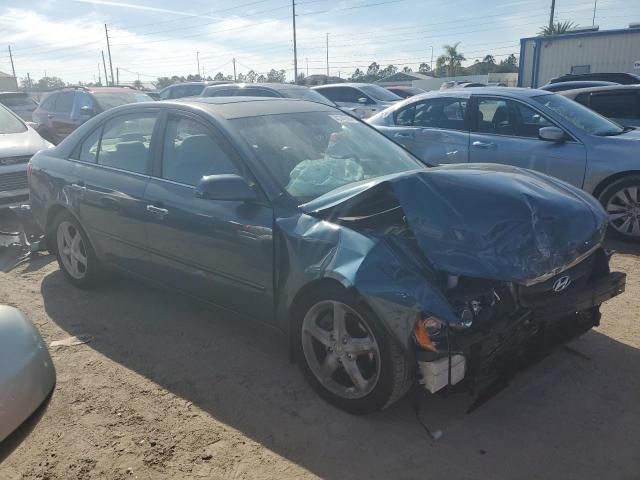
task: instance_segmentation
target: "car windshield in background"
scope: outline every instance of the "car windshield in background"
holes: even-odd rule
[[[281,187],[303,204],[341,186],[377,177],[426,167],[404,150],[368,126],[346,114],[326,112],[310,112],[239,118],[231,122],[260,160],[273,174]]]
[[[13,95],[11,96],[4,96],[0,97],[0,103],[8,107],[36,107],[37,103],[31,98],[25,95]]]
[[[133,92],[94,92],[93,94],[100,106],[105,110],[128,104],[149,101],[154,101],[151,97],[143,93],[131,91]]]
[[[310,101],[327,105],[332,106],[336,105],[319,93],[313,90],[306,88],[289,88],[287,89],[283,89],[282,92],[286,97]]]
[[[0,134],[10,134],[21,133],[27,131],[25,124],[13,114],[4,107],[0,107]]]
[[[358,87],[365,93],[376,100],[381,101],[385,101],[392,102],[401,100],[403,99],[399,96],[382,87],[375,85],[364,85]]]
[[[586,107],[576,102],[561,95],[550,94],[533,97],[534,100],[552,110],[561,116],[566,120],[575,126],[591,134],[599,136],[610,136],[620,134],[624,132],[624,128],[609,120],[603,117]]]

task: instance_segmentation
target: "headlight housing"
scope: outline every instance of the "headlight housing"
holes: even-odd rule
[[[418,315],[414,328],[414,337],[419,346],[429,351],[438,352],[438,351],[432,340],[433,337],[439,334],[444,326],[444,322],[437,317],[427,314]]]

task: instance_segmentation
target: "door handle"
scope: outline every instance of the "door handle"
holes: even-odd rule
[[[472,144],[472,146],[479,148],[485,149],[489,149],[493,150],[497,149],[497,145],[496,144],[492,142],[488,142],[474,141]]]
[[[163,219],[169,212],[167,209],[163,208],[153,205],[146,205],[146,210],[153,215],[161,219]]]
[[[394,138],[407,139],[413,138],[413,135],[408,133],[400,133],[398,132],[393,135]]]
[[[55,116],[52,114],[47,114],[47,118],[49,119],[51,119]]]
[[[87,190],[87,188],[84,182],[82,181],[80,181],[76,183],[72,183],[70,186],[72,189],[81,192],[86,192]]]

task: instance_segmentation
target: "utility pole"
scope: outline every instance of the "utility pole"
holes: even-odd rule
[[[232,59],[233,65],[233,71],[234,81],[235,83],[237,79],[236,72],[236,59],[234,58]]]
[[[431,53],[430,70],[432,76],[433,74],[433,62],[434,52],[434,48],[435,47],[431,46]]]
[[[594,8],[593,12],[592,27],[595,26],[595,21],[597,5],[597,0],[594,0]]]
[[[555,12],[555,0],[552,0],[550,13],[549,26],[549,30],[552,31],[553,31],[554,20]]]
[[[32,89],[32,83],[31,78],[29,72],[27,72],[27,87],[28,89]]]
[[[98,68],[98,84],[101,85],[102,85],[101,78],[101,68],[99,63]]]
[[[199,51],[196,52],[197,64],[197,68],[198,76],[200,76],[200,68],[199,55]]]
[[[13,60],[12,53],[10,45],[8,47],[9,55],[11,63],[12,71],[14,79],[15,79],[16,85],[17,86],[18,81],[16,76],[14,64]]]
[[[108,86],[109,84],[108,76],[107,71],[104,53],[103,49],[101,52],[105,76],[105,85]]]
[[[305,58],[306,64],[306,75],[308,78],[309,74],[309,71],[308,58]]]
[[[117,67],[116,70],[116,85],[119,85],[119,67]]]
[[[110,47],[107,24],[105,22],[105,32],[107,45],[109,62],[110,68],[111,77],[111,81],[112,87],[114,84],[114,80],[113,67],[111,54]]]
[[[327,81],[330,74],[329,65],[329,33],[326,33],[326,67]]]
[[[296,30],[296,21],[295,4],[295,0],[292,0],[293,27],[293,42],[294,64],[294,84],[298,84],[298,74],[297,53]]]

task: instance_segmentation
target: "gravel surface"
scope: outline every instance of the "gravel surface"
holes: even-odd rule
[[[47,343],[76,335],[89,343],[50,348],[59,380],[48,408],[29,436],[0,466],[0,479],[229,479],[348,478],[543,479],[640,479],[640,248],[617,243],[613,267],[628,272],[627,292],[604,306],[602,325],[572,342],[573,353],[562,348],[517,377],[506,389],[470,415],[465,412],[472,399],[464,394],[420,398],[422,416],[427,424],[444,432],[438,443],[430,440],[416,419],[410,397],[383,413],[362,417],[351,416],[327,405],[312,392],[295,366],[289,363],[284,342],[272,331],[177,295],[120,277],[94,291],[80,291],[66,282],[52,256],[37,254],[0,273],[0,302],[23,309],[37,325]]]

